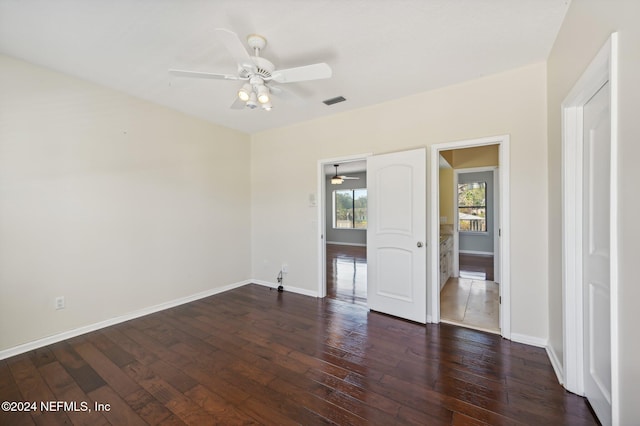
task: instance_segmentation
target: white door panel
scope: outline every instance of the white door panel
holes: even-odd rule
[[[376,274],[378,278],[377,295],[401,301],[410,303],[413,299],[412,278],[411,273],[413,269],[413,251],[401,249],[394,247],[379,247],[377,251],[376,266]]]
[[[610,207],[611,161],[610,91],[608,82],[584,105],[583,116],[583,245],[584,343],[584,366],[585,394],[602,424],[606,425],[611,424],[611,340],[610,295]]]
[[[367,298],[370,309],[422,323],[426,323],[426,248],[424,244],[426,240],[426,149],[413,150],[369,157],[367,162],[368,217],[367,236],[368,286]]]
[[[376,204],[376,216],[375,225],[377,234],[391,236],[397,234],[404,237],[413,235],[412,210],[412,192],[411,188],[405,185],[412,185],[412,169],[406,166],[395,164],[383,167],[376,172],[375,177],[375,185],[379,194],[384,194],[384,201]]]

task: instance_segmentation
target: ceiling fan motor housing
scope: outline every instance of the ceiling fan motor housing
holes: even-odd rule
[[[257,75],[264,79],[269,79],[272,77],[272,73],[275,69],[274,64],[264,58],[257,56],[252,56],[251,58],[256,66],[256,70],[253,74]]]

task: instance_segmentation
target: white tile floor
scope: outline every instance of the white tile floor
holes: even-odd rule
[[[499,287],[495,282],[474,279],[456,278],[450,278],[443,288],[440,295],[441,301],[441,320],[447,322],[492,332],[499,333]]]

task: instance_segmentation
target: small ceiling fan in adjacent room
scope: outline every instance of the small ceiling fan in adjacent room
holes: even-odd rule
[[[342,175],[342,176],[338,175],[338,169],[339,165],[338,164],[334,164],[335,169],[335,174],[331,179],[331,184],[341,184],[346,180],[356,180],[360,178],[358,177],[354,177],[346,176]]]
[[[234,32],[224,29],[216,29],[216,34],[236,62],[237,66],[237,74],[228,74],[176,69],[169,69],[170,73],[175,76],[211,79],[238,80],[246,82],[239,88],[237,100],[231,105],[231,109],[241,109],[246,108],[255,109],[259,106],[264,110],[272,110],[271,95],[279,96],[286,95],[286,91],[273,83],[288,83],[330,78],[333,71],[327,63],[319,63],[298,67],[282,69],[277,69],[273,63],[260,56],[260,51],[266,47],[266,39],[260,35],[252,34],[247,37],[247,44],[253,51],[253,57],[248,53],[239,37]]]

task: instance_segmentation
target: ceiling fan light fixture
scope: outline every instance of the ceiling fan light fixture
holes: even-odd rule
[[[258,86],[257,87],[257,96],[258,102],[262,103],[260,104],[265,104],[269,102],[270,101],[269,90],[266,86],[262,85]]]
[[[334,164],[335,170],[335,174],[331,179],[331,184],[334,185],[342,184],[344,181],[344,179],[340,176],[338,176],[338,169],[339,165],[338,164]]]
[[[270,101],[269,102],[263,103],[262,106],[263,110],[270,111],[272,110],[272,105]]]
[[[245,102],[249,100],[250,99],[250,95],[252,92],[252,88],[250,84],[247,83],[246,82],[238,92],[238,95],[239,99]]]
[[[251,92],[249,96],[249,98],[246,103],[246,107],[253,109],[257,108],[258,104],[256,100],[256,94],[253,92]]]

